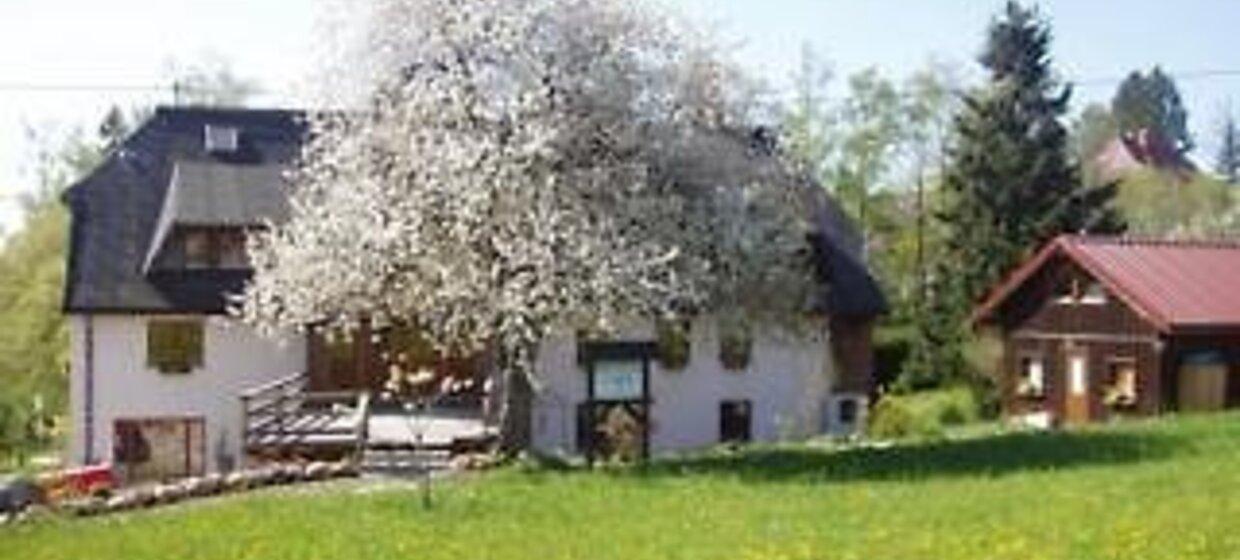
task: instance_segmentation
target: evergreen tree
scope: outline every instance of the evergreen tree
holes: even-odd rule
[[[1112,111],[1121,132],[1130,133],[1145,129],[1155,131],[1174,144],[1181,153],[1189,152],[1195,146],[1187,125],[1187,112],[1174,80],[1156,65],[1147,75],[1135,70],[1121,83],[1112,101]]]
[[[922,319],[905,383],[914,386],[932,385],[967,374],[963,352],[967,319],[975,300],[1037,247],[1062,232],[1114,232],[1122,229],[1122,220],[1113,208],[1114,186],[1090,188],[1082,186],[1080,169],[1071,153],[1068,132],[1062,123],[1072,91],[1056,82],[1049,57],[1051,30],[1035,11],[1009,1],[1001,17],[992,23],[980,61],[989,73],[988,83],[966,96],[963,110],[954,122],[957,141],[944,179],[948,205],[941,216],[947,231],[944,254],[932,280],[932,301],[928,315]]]
[[[1216,170],[1228,184],[1236,184],[1240,178],[1240,128],[1237,124],[1234,117],[1229,113],[1225,117],[1221,127],[1220,149],[1216,163]]]

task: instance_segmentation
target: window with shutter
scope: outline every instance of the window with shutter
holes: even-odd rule
[[[692,324],[687,320],[659,320],[656,325],[658,354],[660,363],[666,370],[680,370],[687,366],[691,356],[690,328]]]
[[[216,234],[216,240],[218,251],[218,267],[224,269],[245,269],[249,267],[245,246],[246,240],[244,232],[238,229],[221,231]]]
[[[749,366],[753,346],[752,333],[748,324],[742,321],[722,321],[719,326],[720,338],[719,359],[724,368],[730,370],[743,370]]]
[[[1138,400],[1137,375],[1137,364],[1135,358],[1121,357],[1115,357],[1108,362],[1107,383],[1103,399],[1106,404],[1113,407],[1130,407],[1136,405]]]
[[[1016,391],[1019,396],[1026,397],[1043,397],[1045,389],[1045,374],[1043,361],[1040,355],[1027,354],[1020,357],[1018,364],[1018,377]]]
[[[189,269],[201,269],[212,268],[216,265],[210,232],[199,230],[192,230],[182,233],[185,267]]]
[[[159,319],[149,321],[147,327],[147,358],[148,366],[163,373],[174,373],[181,374],[188,373],[203,365],[203,325],[201,321],[188,319]]]

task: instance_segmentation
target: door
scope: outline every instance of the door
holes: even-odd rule
[[[1089,403],[1089,388],[1090,384],[1087,355],[1082,351],[1068,354],[1068,365],[1066,369],[1064,414],[1066,422],[1073,424],[1088,422],[1090,418]]]
[[[114,420],[113,435],[113,460],[119,473],[126,483],[169,480],[199,475],[205,473],[206,448],[204,419],[200,417],[168,417],[164,418],[122,418]]]
[[[1211,353],[1200,353],[1186,358],[1178,370],[1178,402],[1180,411],[1190,412],[1221,410],[1226,406],[1228,365],[1222,358]]]
[[[654,347],[652,343],[606,342],[588,342],[581,345],[587,376],[584,410],[579,412],[579,445],[584,444],[587,460],[592,463],[597,458],[630,460],[646,458],[649,451],[650,412],[649,365]]]

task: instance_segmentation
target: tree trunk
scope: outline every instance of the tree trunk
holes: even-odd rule
[[[525,360],[508,352],[501,351],[500,362],[502,382],[499,388],[501,392],[500,427],[500,451],[506,455],[513,455],[530,448],[532,441],[532,412],[533,390],[528,376],[532,374],[532,360]]]

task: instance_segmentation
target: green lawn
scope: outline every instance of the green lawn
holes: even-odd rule
[[[1240,414],[1146,422],[1070,433],[1005,435],[982,439],[866,450],[756,449],[737,455],[720,454],[654,464],[648,468],[609,472],[504,470],[439,486],[434,509],[422,511],[413,488],[362,493],[348,484],[323,493],[270,492],[107,518],[53,521],[0,529],[0,557],[25,558],[241,559],[316,558],[505,559],[778,558],[975,559],[1014,558],[1240,558]]]

